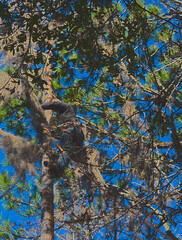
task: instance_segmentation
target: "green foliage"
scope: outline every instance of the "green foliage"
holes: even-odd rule
[[[10,66],[10,67],[5,68],[4,71],[8,73],[9,75],[13,77],[17,77],[18,75],[18,69],[15,67]]]
[[[59,82],[58,80],[54,80],[53,83],[53,87],[55,91],[60,90],[61,86],[62,87]]]
[[[171,29],[170,30],[170,26],[164,26],[161,30],[158,35],[158,39],[165,42],[168,41],[169,41],[170,38],[172,41],[172,33],[173,33]]]
[[[18,135],[26,135],[27,133],[27,129],[26,125],[28,122],[28,118],[25,106],[26,106],[26,104],[24,100],[16,99],[17,98],[13,98],[9,100],[8,103],[4,104],[5,105],[0,106],[0,123],[5,122],[8,129],[11,130],[15,131]],[[26,117],[27,115],[27,123],[22,121],[23,117],[25,119]]]
[[[4,189],[6,188],[9,183],[8,174],[7,172],[2,173],[4,174],[0,174],[0,180],[1,188]]]
[[[0,122],[2,122],[7,116],[7,109],[3,106],[1,106],[0,109]]]
[[[161,9],[161,8],[155,5],[150,4],[148,8],[148,9],[150,12],[155,14],[156,15],[160,13]]]
[[[158,239],[162,237],[155,229],[161,226],[160,230],[169,232],[163,222],[169,223],[171,234],[176,235],[180,228],[179,214],[181,210],[180,193],[181,171],[181,141],[181,80],[180,9],[177,1],[158,1],[155,6],[149,1],[69,1],[30,1],[26,3],[15,1],[2,1],[0,6],[3,10],[0,15],[7,30],[6,39],[2,46],[16,60],[14,66],[5,70],[14,77],[27,75],[34,94],[40,99],[39,94],[46,95],[47,87],[44,77],[48,54],[53,74],[53,97],[59,98],[63,101],[77,105],[77,115],[84,128],[85,142],[89,154],[96,149],[100,152],[98,157],[85,164],[78,162],[79,167],[90,174],[95,183],[89,179],[71,162],[72,167],[66,169],[65,176],[55,183],[55,217],[56,233],[60,238],[79,239],[96,239],[102,236],[105,239]],[[29,110],[32,103],[14,98],[0,108],[0,121],[5,129],[19,135],[30,137],[34,143],[38,142],[35,132],[36,128],[30,124],[32,117]],[[41,178],[36,177],[28,183],[22,184],[18,183],[14,189],[6,195],[5,200],[6,207],[17,212],[26,217],[40,218],[40,190]],[[33,237],[26,229],[17,227],[16,233],[10,223],[2,220],[0,227],[0,237],[7,239],[16,239],[16,235],[22,237]],[[10,179],[6,172],[0,175],[1,192],[5,192],[9,185]],[[142,216],[156,227],[151,231],[147,228],[143,228],[143,223],[141,219],[136,220],[136,216]],[[34,238],[38,239],[40,230],[28,223],[28,230],[33,228]],[[121,202],[132,210],[136,215],[124,208]],[[36,170],[40,171],[40,166],[35,164]],[[67,232],[67,237],[62,233]],[[12,8],[17,10],[12,12]]]

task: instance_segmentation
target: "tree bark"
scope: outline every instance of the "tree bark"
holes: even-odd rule
[[[53,178],[46,167],[43,165],[44,161],[51,161],[45,153],[42,160],[42,182],[41,201],[41,240],[53,240],[54,238],[54,212],[53,193]]]
[[[49,171],[48,167],[45,166],[44,163],[46,160],[50,164],[51,160],[45,153],[42,159],[42,181],[41,202],[41,240],[53,240],[54,238],[54,207],[53,186],[53,177]],[[48,86],[48,90],[44,92],[44,101],[48,98],[52,98],[52,90],[51,67],[51,63],[50,65],[49,60],[50,54],[47,58],[47,62],[45,68],[44,76],[43,76],[47,82]],[[52,114],[52,111],[47,111],[45,115],[48,122],[49,122]]]

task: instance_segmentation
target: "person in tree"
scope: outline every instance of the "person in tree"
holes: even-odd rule
[[[51,101],[44,103],[41,105],[44,110],[51,110],[56,113],[54,114],[57,116],[54,116],[51,122],[51,124],[54,128],[53,134],[56,139],[59,140],[60,152],[58,160],[58,164],[60,173],[64,172],[64,170],[68,165],[71,159],[72,159],[77,162],[77,159],[80,159],[83,153],[83,147],[84,135],[80,125],[77,121],[76,118],[76,106],[59,101]]]

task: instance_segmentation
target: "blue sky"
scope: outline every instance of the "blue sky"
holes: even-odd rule
[[[17,220],[17,217],[20,221],[22,219],[16,212],[12,211],[8,211],[4,210],[2,206],[3,206],[3,202],[1,199],[0,206],[0,214],[4,215],[3,216],[3,219],[7,219],[9,218],[13,220],[13,221]],[[4,160],[5,156],[0,149],[0,162],[2,162]],[[166,138],[163,140],[167,141],[170,141],[170,137],[168,138],[164,137]]]

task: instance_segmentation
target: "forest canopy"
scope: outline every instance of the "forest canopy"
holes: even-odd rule
[[[2,215],[0,226],[0,239],[39,239],[41,232],[41,187],[44,181],[41,172],[42,167],[41,162],[46,153],[53,162],[56,145],[51,143],[57,141],[50,131],[54,125],[41,107],[42,103],[50,98],[73,104],[77,110],[77,121],[81,123],[85,138],[84,146],[88,155],[83,159],[71,162],[60,179],[52,177],[54,193],[54,239],[61,239],[181,239],[181,214],[182,210],[181,185],[182,139],[181,129],[182,120],[181,113],[182,105],[181,101],[182,27],[181,21],[182,9],[181,1],[175,0],[144,1],[128,0],[119,1],[59,0],[1,0],[0,5],[0,44],[1,48],[0,99],[1,147],[6,154],[7,166],[0,162],[0,196],[8,212],[14,211],[26,220],[22,223],[7,221]],[[12,165],[14,170],[10,170]]]

